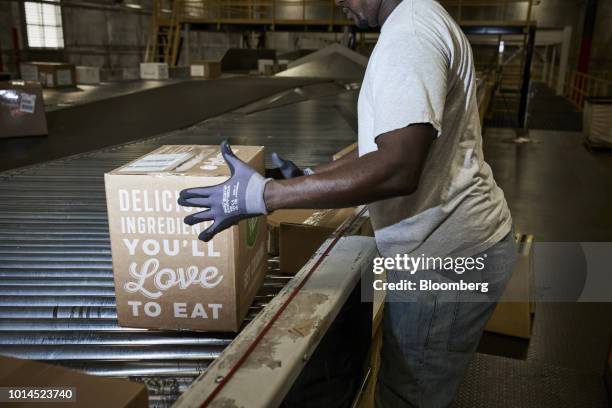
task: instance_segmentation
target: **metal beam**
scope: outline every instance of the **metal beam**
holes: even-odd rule
[[[565,26],[563,33],[563,38],[560,59],[559,66],[559,70],[556,87],[556,92],[559,96],[563,95],[563,90],[565,85],[565,81],[568,67],[570,50],[572,35],[572,26]]]
[[[521,128],[526,129],[527,125],[527,113],[529,98],[529,93],[531,81],[531,70],[535,45],[536,27],[532,25],[529,29],[526,52],[526,56],[524,65],[523,80],[521,91],[518,121],[518,127]]]

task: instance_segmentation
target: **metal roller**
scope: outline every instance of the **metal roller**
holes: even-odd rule
[[[96,296],[110,296],[114,297],[114,287],[110,286],[101,286],[97,287],[93,286],[71,286],[66,285],[62,286],[43,286],[39,287],[33,286],[0,286],[0,296],[35,296],[39,295],[44,296],[77,296],[81,297]]]
[[[233,339],[233,333],[183,332],[126,328],[117,325],[103,174],[143,155],[164,144],[217,144],[227,136],[236,144],[264,145],[303,165],[311,166],[329,159],[332,153],[354,142],[354,132],[337,113],[335,105],[346,104],[352,109],[357,93],[348,98],[328,97],[298,105],[246,115],[228,114],[192,127],[157,137],[12,171],[0,173],[0,353],[24,358],[44,360],[97,375],[130,378],[145,383],[150,391],[150,407],[168,407]],[[278,258],[268,262],[269,272],[245,319],[245,325],[271,300],[292,277],[280,274]],[[321,147],[315,152],[310,148],[314,142]]]
[[[11,357],[40,360],[114,360],[133,361],[156,360],[172,360],[176,359],[189,360],[213,360],[223,351],[223,346],[170,346],[162,345],[154,347],[106,346],[98,346],[94,345],[85,347],[74,345],[29,346],[11,345],[3,345],[2,353]]]
[[[66,367],[83,371],[95,375],[119,377],[138,376],[196,376],[203,372],[209,365],[209,361],[159,361],[137,362],[115,361],[110,362],[104,361],[67,361],[59,360],[54,362]]]
[[[224,346],[230,343],[233,338],[233,334],[194,332],[168,332],[137,329],[131,330],[125,329],[121,332],[86,332],[60,331],[56,332],[50,331],[33,333],[14,331],[0,332],[0,345],[122,345],[143,346],[166,345]]]
[[[116,319],[117,315],[116,308],[112,307],[91,307],[81,306],[65,307],[61,306],[33,307],[20,307],[0,306],[0,319],[48,319],[52,318],[67,319],[93,318],[108,319]]]
[[[0,298],[0,306],[11,306],[16,307],[20,306],[24,307],[53,306],[76,306],[89,307],[93,306],[104,307],[114,307],[116,304],[114,296],[94,296],[88,297],[66,296],[51,296],[43,295],[21,296],[12,296],[2,295]]]

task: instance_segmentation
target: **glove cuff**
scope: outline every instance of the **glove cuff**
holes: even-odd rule
[[[265,179],[258,173],[254,173],[249,180],[246,190],[246,210],[248,214],[257,215],[262,214],[267,215],[268,213],[264,198],[264,193],[267,183],[273,180],[272,178]]]

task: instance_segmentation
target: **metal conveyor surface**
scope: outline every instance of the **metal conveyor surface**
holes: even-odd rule
[[[152,138],[15,170],[0,173],[0,349],[2,354],[25,358],[50,361],[98,375],[128,377],[145,382],[149,389],[151,407],[169,406],[231,341],[234,335],[221,333],[176,332],[125,328],[117,326],[103,174],[164,144],[217,144],[228,138],[232,144],[265,145],[269,152],[276,151],[301,165],[310,166],[329,160],[335,152],[355,141],[354,124],[348,123],[341,113],[355,108],[357,92],[330,82],[330,88],[310,90],[308,99],[298,98],[295,103],[277,107],[271,99],[271,110],[259,103],[255,113],[237,112],[226,114],[191,127]],[[278,259],[269,260],[269,272],[247,318],[252,318],[291,278],[278,274]]]

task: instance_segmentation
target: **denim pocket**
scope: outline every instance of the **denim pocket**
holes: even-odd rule
[[[487,301],[481,302],[473,301],[464,298],[459,294],[456,302],[454,306],[454,314],[450,329],[448,343],[448,350],[458,352],[471,352],[476,349],[485,326],[489,319],[497,303]]]
[[[470,292],[459,292],[456,296],[455,308],[450,330],[448,344],[448,351],[466,352],[475,350],[485,327],[499,300],[512,273],[516,259],[516,250],[512,234],[508,234],[505,238],[486,252],[488,256],[485,269],[481,273],[482,282],[488,284],[488,293]]]

